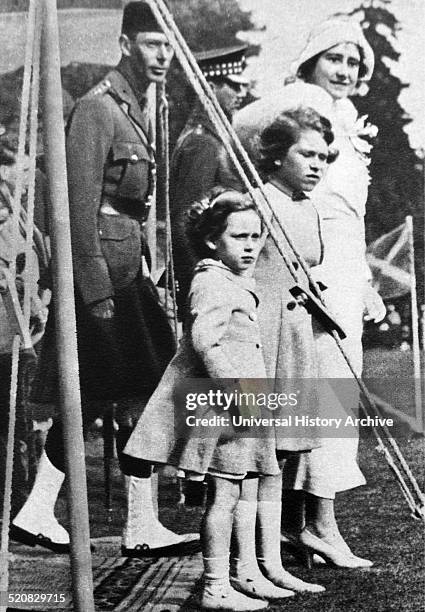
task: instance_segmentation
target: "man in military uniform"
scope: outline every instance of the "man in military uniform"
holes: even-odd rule
[[[192,252],[185,236],[184,225],[185,214],[191,203],[203,197],[213,186],[220,185],[238,188],[227,153],[215,128],[201,104],[197,102],[178,140],[171,160],[170,177],[170,203],[175,269],[179,287],[179,310],[184,317],[184,306],[189,289],[193,268],[196,263],[196,257]],[[245,58],[246,44],[232,47],[201,52],[195,55],[200,68],[213,90],[222,109],[230,121],[240,106],[247,93],[248,81],[242,74],[245,67]]]
[[[148,4],[139,1],[129,3],[124,10],[120,45],[122,56],[118,66],[104,80],[77,103],[68,123],[67,136],[67,155],[72,243],[76,292],[77,328],[84,424],[90,424],[112,401],[116,406],[116,417],[120,425],[117,440],[118,458],[126,479],[128,495],[128,516],[123,537],[122,550],[124,556],[154,556],[189,553],[196,535],[179,536],[164,528],[156,517],[150,478],[151,466],[121,453],[132,429],[128,413],[139,413],[156,386],[175,349],[172,333],[146,266],[148,255],[143,229],[148,214],[155,176],[155,153],[146,105],[147,88],[150,84],[164,82],[173,54],[173,49],[157,23]],[[33,490],[11,526],[11,537],[33,545],[37,543],[59,552],[69,551],[69,536],[53,515],[55,502],[64,478],[62,430],[59,422],[55,422],[49,434]],[[44,402],[52,400],[56,381],[52,368],[52,343],[47,340],[53,325],[50,317],[39,375],[34,391],[34,399]]]

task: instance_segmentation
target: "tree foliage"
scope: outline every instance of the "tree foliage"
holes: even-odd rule
[[[365,97],[358,96],[353,100],[360,114],[369,114],[369,120],[380,129],[374,145],[370,169],[372,179],[369,191],[366,220],[367,239],[372,240],[391,230],[404,221],[406,215],[414,216],[416,260],[420,287],[423,291],[423,183],[420,160],[410,145],[404,128],[412,121],[398,102],[400,94],[408,85],[392,74],[389,61],[398,62],[400,55],[392,45],[392,39],[396,39],[401,27],[394,15],[390,11],[390,0],[373,0],[364,3],[353,11],[350,15],[360,14],[364,32],[375,53],[375,70],[369,85],[369,91]]]
[[[252,30],[252,26],[250,13],[240,10],[237,0],[169,0],[169,5],[177,23],[190,48],[195,51],[205,50],[238,44],[237,32]]]

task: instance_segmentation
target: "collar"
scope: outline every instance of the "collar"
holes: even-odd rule
[[[293,191],[291,195],[286,192],[283,188],[280,182],[272,177],[269,179],[269,183],[278,190],[285,196],[290,200],[294,202],[302,202],[306,200],[310,200],[310,197],[304,192],[300,190]]]
[[[117,68],[110,72],[106,77],[110,84],[113,92],[119,99],[119,100],[127,105],[129,114],[139,124],[146,134],[148,134],[149,118],[146,109],[142,109],[136,93],[132,85],[135,81],[129,76],[130,82],[122,72],[129,73],[125,66],[120,63]]]
[[[147,100],[147,92],[145,87],[141,87],[129,64],[122,59],[117,66],[116,69],[124,78],[134,94],[138,102],[142,109],[146,106]]]
[[[309,200],[310,198],[304,192],[300,190],[301,191],[295,191],[293,192],[291,197],[292,201],[296,202],[297,201]]]
[[[185,127],[185,131],[193,129],[200,125],[203,128],[217,138],[219,138],[217,131],[209,117],[207,113],[200,104],[196,104],[195,107],[190,115]]]
[[[258,299],[255,292],[256,283],[254,277],[247,277],[237,274],[229,268],[222,262],[219,260],[215,260],[211,258],[207,258],[200,261],[196,266],[194,271],[195,273],[202,272],[209,269],[213,269],[229,280],[236,283],[237,285],[253,294],[258,304]]]

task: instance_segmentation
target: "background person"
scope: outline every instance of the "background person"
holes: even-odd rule
[[[186,237],[184,226],[185,215],[191,204],[202,197],[212,188],[218,185],[236,187],[238,183],[230,170],[228,157],[217,131],[200,102],[198,100],[177,142],[171,159],[170,178],[170,202],[175,271],[179,287],[179,309],[184,319],[184,305],[187,297],[194,268],[198,260]],[[212,89],[227,118],[231,121],[234,114],[240,107],[247,93],[248,81],[244,76],[246,45],[240,45],[235,47],[221,48],[195,54],[199,66]]]
[[[296,246],[309,266],[317,266],[323,259],[320,218],[313,200],[308,195],[319,182],[332,158],[328,146],[334,141],[329,122],[312,109],[299,106],[278,114],[257,136],[259,170],[266,181],[265,191],[272,208],[270,216],[278,237],[280,233],[277,220],[284,224],[292,236]],[[315,417],[318,401],[315,383],[318,373],[318,368],[311,316],[304,307],[296,303],[290,291],[295,283],[286,266],[272,237],[268,234],[259,256],[254,275],[260,299],[258,314],[267,376],[274,385],[273,390],[278,393],[288,393],[288,385],[293,384],[302,391],[294,412]],[[325,589],[320,585],[306,582],[291,574],[282,566],[280,544],[282,476],[260,476],[257,492],[256,482],[248,480],[243,483],[241,498],[236,513],[241,533],[256,530],[263,535],[256,548],[251,546],[249,540],[238,540],[237,565],[241,574],[249,578],[256,560],[263,574],[276,585],[300,592],[320,592]],[[320,444],[317,430],[299,427],[286,427],[275,432],[278,459],[283,463],[291,457],[306,454]],[[298,270],[300,287],[304,287],[309,284],[304,273]]]

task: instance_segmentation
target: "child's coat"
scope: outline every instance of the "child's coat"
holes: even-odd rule
[[[265,379],[266,375],[257,318],[258,299],[254,291],[255,281],[235,274],[220,262],[208,259],[200,262],[196,268],[190,291],[190,319],[179,349],[146,407],[125,449],[127,454],[152,462],[167,463],[188,471],[204,474],[211,470],[240,477],[249,472],[265,474],[275,474],[279,472],[275,449],[275,434],[272,427],[266,427],[263,431],[255,430],[256,438],[246,430],[236,435],[232,427],[196,429],[183,426],[184,438],[179,432],[188,415],[201,416],[200,410],[187,411],[180,389],[185,379],[204,378],[224,379],[244,378]],[[197,390],[190,385],[186,386],[186,391]],[[221,411],[219,415],[232,416]]]

